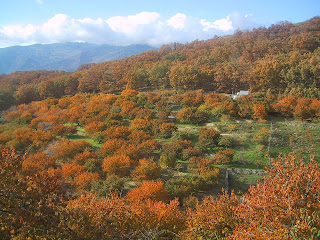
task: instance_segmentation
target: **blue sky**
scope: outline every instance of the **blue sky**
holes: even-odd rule
[[[207,39],[217,35],[232,34],[235,29],[249,29],[261,26],[267,27],[280,21],[289,21],[295,23],[307,20],[315,16],[320,16],[320,0],[271,0],[267,1],[251,0],[199,0],[195,1],[183,0],[163,0],[159,1],[125,0],[92,0],[88,1],[82,0],[10,0],[1,2],[0,27],[0,47],[19,45],[27,45],[37,43],[47,43],[73,41],[84,42],[105,43],[115,45],[125,45],[138,43],[148,44],[156,46],[171,42],[188,42],[198,39]]]

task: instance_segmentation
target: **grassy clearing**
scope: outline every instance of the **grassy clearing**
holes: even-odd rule
[[[82,140],[86,141],[92,145],[92,146],[97,148],[101,148],[102,144],[101,144],[97,142],[92,139],[88,138],[87,136],[76,134],[71,134],[73,135],[68,135],[64,138],[71,140],[72,141],[78,141]]]
[[[241,120],[234,122],[233,120],[231,123],[235,126],[232,130],[232,136],[236,138],[237,146],[234,147],[235,152],[234,161],[244,164],[258,164],[268,165],[269,153],[271,157],[276,157],[280,154],[287,154],[291,152],[295,152],[303,157],[308,157],[312,152],[318,157],[320,157],[320,151],[316,149],[320,149],[320,124],[295,121],[289,121],[282,118],[272,118],[272,127],[270,147],[270,153],[268,150],[269,140],[269,136],[271,128],[271,122],[261,123],[254,121],[249,121]],[[230,132],[230,122],[217,122],[213,122],[218,128],[222,134],[226,134]],[[268,134],[264,137],[260,132],[262,128],[268,129]]]
[[[78,133],[65,136],[65,138],[70,140],[73,141],[78,141],[83,140],[89,143],[94,147],[97,148],[101,148],[102,144],[99,143],[90,138],[86,135],[85,129],[81,126],[79,126],[75,124],[68,123],[64,125],[71,126],[77,126],[77,132]]]
[[[192,128],[196,129],[204,126],[193,124],[189,124],[175,123],[175,126],[179,128]]]
[[[243,169],[260,170],[265,170],[265,168],[261,166],[253,165],[255,164],[245,163],[243,164],[239,163],[233,163],[228,165],[218,164],[214,164],[211,166],[218,168],[236,168]]]
[[[235,146],[231,147],[235,152],[234,160],[231,166],[239,166],[243,165],[250,168],[257,168],[262,169],[269,164],[269,156],[274,158],[282,154],[287,154],[291,152],[294,152],[303,157],[308,157],[312,152],[318,159],[320,156],[320,124],[303,122],[276,117],[272,117],[268,121],[263,123],[252,120],[245,120],[241,119],[237,120],[233,120],[226,122],[221,122],[215,121],[207,123],[206,126],[217,128],[221,134],[234,138]],[[195,146],[197,139],[197,130],[200,126],[193,124],[188,124],[174,123],[179,129],[179,131],[190,130],[194,133],[192,142]],[[221,147],[217,147],[207,152],[213,154],[222,149]],[[162,142],[169,142],[172,140],[166,139],[156,139]],[[271,135],[270,150],[269,147],[269,141],[270,131]],[[271,129],[271,122],[272,124],[272,132]]]

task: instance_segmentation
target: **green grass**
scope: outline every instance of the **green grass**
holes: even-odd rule
[[[72,134],[70,135],[66,135],[65,138],[70,140],[72,141],[76,141],[88,139],[86,138],[88,137],[76,134]]]
[[[232,125],[236,125],[239,123],[231,121],[227,122],[215,121],[212,122],[210,122],[210,124],[221,125],[228,125],[226,126]]]
[[[218,168],[238,168],[243,169],[260,170],[265,170],[265,167],[261,166],[258,166],[254,164],[250,163],[234,163],[227,165],[218,164],[214,164],[211,166]]]
[[[284,118],[272,117],[265,123],[260,123],[256,121],[252,121],[250,122],[242,119],[229,121],[230,122],[217,122],[215,121],[210,123],[217,127],[221,133],[227,133],[231,133],[236,140],[237,144],[234,148],[235,152],[234,162],[239,162],[234,165],[244,165],[250,168],[256,168],[257,162],[262,167],[269,164],[269,159],[265,155],[268,150],[268,137],[263,142],[255,140],[255,137],[263,126],[269,130],[271,129],[271,120],[273,124],[270,154],[271,157],[276,157],[281,153],[285,155],[291,152],[295,152],[305,158],[309,157],[310,148],[313,146],[313,150],[311,152],[315,153],[316,159],[320,160],[320,151],[315,149],[320,149],[320,124],[314,123],[303,122],[292,120],[285,120]],[[231,124],[237,126],[233,131],[229,132],[228,128]],[[259,145],[264,145],[264,148],[258,152]],[[311,142],[309,137],[313,138]],[[306,134],[307,130],[310,131]]]
[[[184,128],[188,128],[186,127],[191,128],[197,128],[195,129],[202,127],[202,126],[194,124],[187,124],[179,123],[175,123],[176,128],[177,127]]]
[[[84,128],[79,126],[78,128],[77,126],[77,131],[79,132],[86,133]]]
[[[85,131],[84,127],[77,125],[79,124],[71,123],[66,123],[63,125],[68,126],[76,126],[77,128],[76,127],[77,131],[85,133]]]
[[[172,139],[170,138],[166,139],[162,138],[155,138],[154,140],[161,142],[172,142]]]
[[[175,162],[180,163],[187,164],[187,161],[185,161],[181,159],[177,159],[177,161]]]
[[[85,141],[89,142],[93,147],[97,148],[101,148],[102,146],[102,144],[95,141],[91,139],[86,139]]]
[[[102,144],[101,144],[97,142],[92,139],[91,139],[86,136],[75,134],[71,134],[73,135],[68,135],[64,138],[71,140],[72,141],[78,141],[83,140],[89,143],[94,147],[99,148],[101,148]]]
[[[86,136],[86,133],[84,127],[80,126],[76,125],[78,124],[67,123],[64,125],[71,126],[77,126],[77,131],[82,134],[73,134],[65,136],[65,138],[70,140],[73,141],[78,141],[83,140],[89,143],[94,147],[97,148],[101,148],[102,144],[101,144]]]

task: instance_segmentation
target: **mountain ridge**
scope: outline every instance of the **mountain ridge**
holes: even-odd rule
[[[82,43],[68,42],[66,43],[40,44],[36,44],[28,46],[15,46],[4,48],[0,48],[0,73],[8,74],[17,71],[44,70],[75,71],[80,65],[88,63],[98,63],[106,61],[124,58],[133,55],[150,50],[155,49],[155,48],[148,45],[138,44],[125,46],[101,45],[90,43]]]

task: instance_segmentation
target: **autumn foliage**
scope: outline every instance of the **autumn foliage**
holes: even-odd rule
[[[220,150],[215,154],[214,159],[215,164],[225,164],[227,165],[231,163],[234,155],[234,151],[227,149],[225,150]]]
[[[222,193],[216,199],[211,196],[205,198],[202,202],[197,204],[194,210],[189,210],[188,215],[186,222],[187,227],[185,231],[181,234],[183,239],[212,239],[216,238],[218,239],[227,237],[231,235],[234,228],[240,222],[236,214],[236,210],[238,207],[240,202],[236,195],[233,192],[229,195],[224,189]]]
[[[127,194],[126,198],[130,201],[141,201],[149,199],[152,200],[165,202],[169,200],[169,196],[167,191],[164,187],[163,182],[159,180],[160,181],[144,181],[142,185],[139,187],[132,190]]]
[[[2,239],[23,239],[32,238],[36,236],[43,237],[57,238],[65,236],[64,231],[60,224],[61,212],[58,210],[63,208],[66,204],[67,199],[65,191],[62,186],[59,171],[52,168],[46,170],[42,170],[40,165],[37,173],[26,174],[23,170],[22,165],[25,161],[32,161],[31,158],[25,160],[25,156],[19,156],[14,150],[2,149],[0,157],[0,167],[1,171],[0,178],[0,186],[1,190],[0,199],[0,235]],[[41,158],[44,162],[43,156],[35,156],[33,159]],[[26,170],[34,170],[34,167],[29,168],[29,164]]]
[[[56,159],[59,159],[63,161],[71,161],[75,155],[79,154],[80,153],[85,152],[86,149],[90,148],[91,144],[85,141],[74,141],[74,142],[64,139],[56,146],[53,157]]]
[[[167,156],[180,157],[189,153],[188,169],[193,175],[188,177],[165,181],[157,180],[161,171],[157,163],[147,159],[133,160],[127,155],[129,149],[123,148],[124,154],[113,153],[105,148],[106,158],[101,159],[103,172],[89,172],[86,167],[87,162],[100,157],[97,153],[89,151],[88,145],[80,142],[69,142],[65,140],[59,143],[66,144],[68,151],[65,151],[68,162],[58,166],[62,157],[57,158],[56,151],[52,157],[40,152],[23,157],[8,149],[1,150],[1,177],[0,212],[1,235],[4,239],[32,237],[36,235],[54,238],[90,238],[104,238],[153,236],[174,239],[208,239],[212,238],[245,239],[253,237],[259,239],[275,239],[318,238],[320,226],[319,220],[320,208],[318,198],[320,191],[320,181],[319,166],[313,157],[306,163],[299,157],[291,155],[274,159],[265,176],[256,186],[252,186],[247,193],[240,196],[225,191],[216,198],[211,196],[205,198],[200,202],[189,195],[196,188],[206,189],[215,185],[220,171],[211,167],[211,160],[202,157],[201,152],[191,148],[191,141],[177,140],[167,144],[163,151]],[[131,175],[138,185],[122,197],[109,193],[103,199],[89,193],[94,185],[108,180]],[[214,160],[227,164],[234,153],[230,149],[218,151]],[[81,196],[68,201],[66,191],[83,192]],[[172,193],[190,197],[169,201]],[[209,131],[206,136],[211,134],[212,128],[198,131]],[[124,143],[132,138],[129,134],[127,139],[120,140]],[[190,204],[182,208],[181,202]],[[125,146],[135,146],[132,142]],[[104,179],[104,173],[109,177]]]
[[[105,199],[98,198],[94,195],[82,195],[77,199],[69,202],[67,208],[68,213],[66,225],[80,237],[84,239],[94,238],[92,239],[107,238],[113,239],[120,238],[161,238],[176,239],[178,232],[184,229],[185,217],[178,207],[179,203],[175,200],[166,205],[166,203],[148,200],[141,204],[138,202],[126,202],[123,198],[113,195]]]
[[[131,164],[131,161],[129,157],[125,155],[121,154],[122,155],[116,155],[108,157],[107,157],[103,160],[103,164],[102,166],[104,171],[109,174],[114,174],[118,176],[125,176],[129,175],[130,168]]]
[[[63,136],[69,134],[73,134],[77,132],[75,131],[77,131],[75,126],[70,126],[60,125],[56,125],[52,127],[52,131],[57,135],[59,136]]]
[[[318,164],[312,157],[309,163],[304,164],[302,159],[289,154],[288,156],[278,158],[273,160],[272,167],[268,169],[268,174],[264,177],[264,181],[250,188],[248,192],[243,195],[242,201],[237,210],[237,215],[241,221],[234,230],[234,239],[245,239],[253,236],[258,239],[265,238],[269,239],[276,238],[289,239],[306,238],[315,239],[319,237],[320,221],[319,223],[320,205],[319,201],[320,183],[320,173]]]
[[[185,44],[172,43],[155,50],[120,60],[82,66],[75,72],[40,71],[20,72],[0,76],[0,96],[1,110],[12,108],[1,113],[0,126],[0,239],[226,239],[320,239],[320,207],[319,203],[320,187],[318,153],[314,146],[320,114],[319,21],[317,17],[301,24],[282,23],[266,28],[258,28],[251,31],[238,31],[233,35]],[[253,168],[261,158],[268,171],[257,170],[264,177],[244,194],[224,191],[217,193],[224,184],[225,174],[212,164],[235,165],[244,163]],[[276,156],[275,145],[287,153],[288,146],[305,157],[309,152],[315,155],[309,160],[291,154],[271,160],[269,156]],[[297,122],[295,130],[286,135],[281,127]],[[241,90],[251,90],[247,96],[230,95]],[[282,117],[285,122],[269,123]],[[254,151],[245,149],[252,144]],[[217,120],[233,122],[220,124]],[[256,169],[245,170],[255,173]],[[229,176],[233,185],[233,176]]]
[[[55,166],[55,161],[50,157],[46,155],[46,154],[42,152],[39,152],[28,156],[22,163],[22,167],[23,171],[36,173],[43,170],[48,169]]]
[[[149,180],[158,179],[160,176],[161,171],[161,167],[156,163],[152,161],[144,159],[140,159],[138,165],[131,174],[134,179],[141,180]]]

